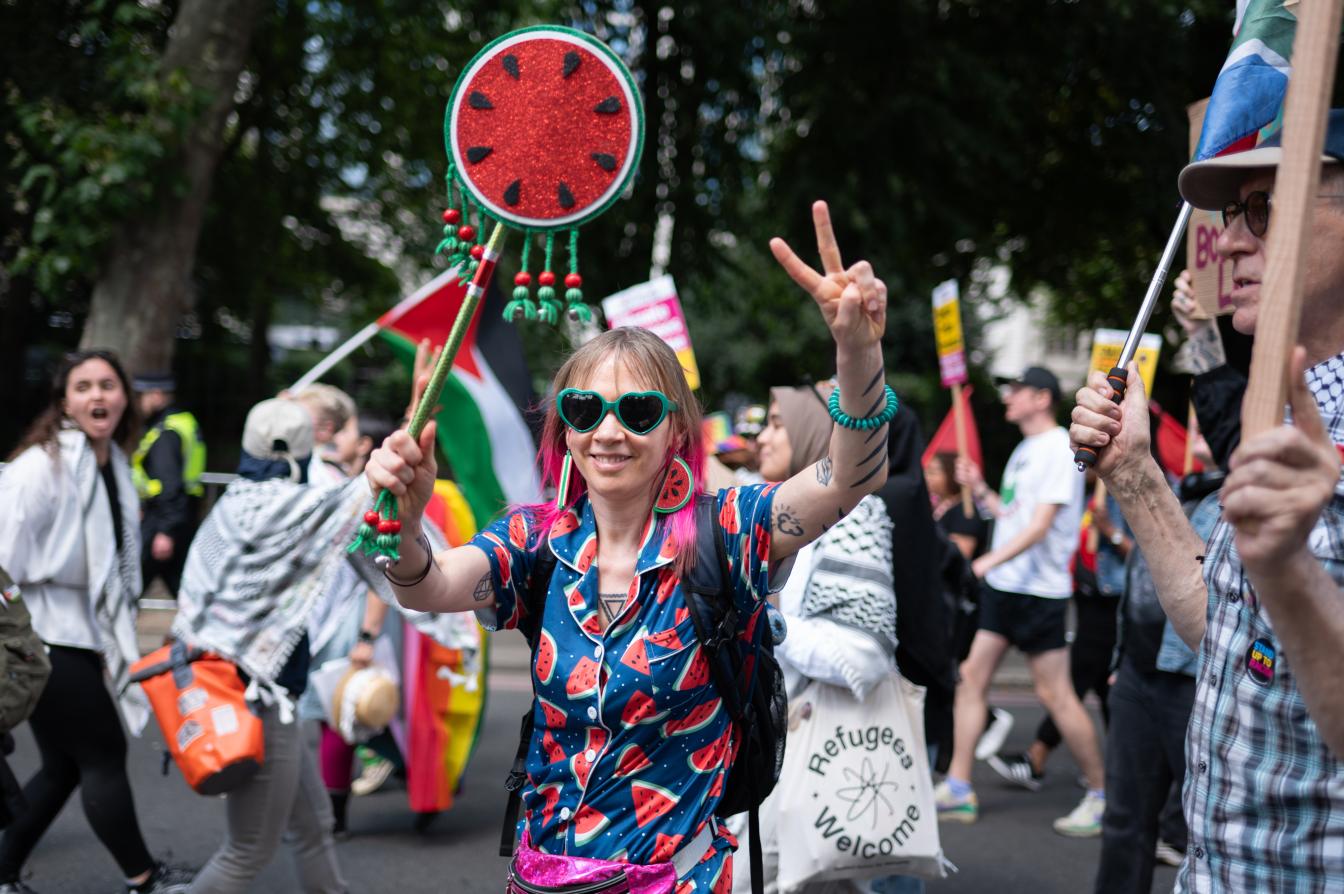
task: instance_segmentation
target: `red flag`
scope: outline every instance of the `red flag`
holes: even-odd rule
[[[955,407],[948,413],[929,442],[921,459],[921,467],[926,466],[932,457],[939,452],[957,452],[957,445],[955,419]],[[970,398],[974,388],[967,386],[962,389],[961,394],[963,413],[965,420],[968,458],[979,467],[983,468],[983,462],[979,435],[971,408]]]
[[[1179,478],[1185,474],[1184,467],[1188,436],[1187,428],[1166,412],[1156,402],[1150,402],[1150,410],[1158,418],[1158,426],[1156,434],[1156,453],[1160,464],[1169,475]],[[1203,465],[1197,460],[1193,460],[1192,472],[1203,472]]]

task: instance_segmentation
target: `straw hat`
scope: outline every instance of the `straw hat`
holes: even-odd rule
[[[386,728],[397,712],[400,705],[400,694],[396,682],[386,670],[375,665],[357,669],[351,666],[337,685],[332,701],[333,727],[338,730],[347,741],[361,741]]]

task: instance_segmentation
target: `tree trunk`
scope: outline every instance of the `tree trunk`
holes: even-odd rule
[[[162,63],[163,78],[180,69],[194,90],[204,93],[210,100],[185,132],[182,148],[174,162],[181,188],[164,190],[159,201],[140,218],[129,221],[115,241],[95,287],[81,345],[113,347],[133,373],[171,368],[176,327],[189,304],[189,282],[212,181],[223,147],[223,127],[234,102],[235,89],[264,0],[183,0],[170,32]]]

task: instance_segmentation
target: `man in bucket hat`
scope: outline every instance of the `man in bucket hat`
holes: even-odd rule
[[[1320,188],[1310,211],[1312,236],[1304,277],[1299,343],[1292,356],[1289,401],[1293,422],[1243,442],[1233,455],[1222,497],[1223,512],[1207,544],[1194,534],[1150,454],[1147,397],[1133,367],[1124,401],[1115,406],[1104,376],[1095,375],[1078,394],[1071,433],[1074,444],[1100,448],[1099,472],[1122,507],[1149,564],[1166,613],[1183,640],[1200,650],[1199,678],[1187,740],[1188,781],[1183,802],[1190,833],[1177,891],[1316,891],[1344,876],[1344,761],[1344,688],[1338,684],[1339,655],[1344,651],[1344,491],[1340,483],[1340,447],[1344,439],[1344,109],[1330,113]],[[1180,192],[1194,206],[1222,212],[1224,225],[1215,247],[1233,266],[1233,327],[1251,335],[1256,328],[1281,145],[1270,139],[1257,150],[1189,165],[1180,175]]]

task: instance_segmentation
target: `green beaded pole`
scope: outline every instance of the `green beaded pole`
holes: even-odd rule
[[[496,223],[486,244],[452,328],[435,365],[425,391],[415,409],[407,428],[411,438],[418,440],[441,393],[459,350],[495,270],[495,265],[504,241],[505,227]],[[367,512],[348,549],[350,553],[360,552],[373,556],[376,563],[383,565],[399,562],[400,523],[397,519],[397,502],[391,492],[384,490],[377,495],[374,509]]]

